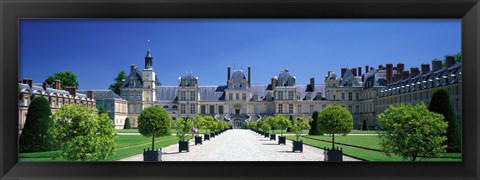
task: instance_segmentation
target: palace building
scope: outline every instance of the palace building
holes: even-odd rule
[[[180,76],[178,86],[163,86],[156,75],[153,66],[153,57],[148,49],[145,59],[145,67],[141,70],[135,65],[130,65],[130,74],[121,87],[120,97],[127,101],[127,116],[130,120],[133,127],[137,127],[137,117],[144,108],[152,106],[160,106],[167,110],[173,120],[185,117],[193,117],[198,114],[205,115],[212,115],[216,120],[229,122],[236,128],[241,128],[244,122],[251,122],[265,119],[269,116],[280,114],[296,118],[303,115],[310,117],[314,111],[320,111],[328,106],[339,105],[349,110],[354,117],[354,129],[361,129],[364,122],[371,129],[377,129],[376,117],[386,109],[390,104],[423,102],[428,104],[435,88],[443,87],[449,90],[454,106],[461,121],[461,63],[456,62],[453,56],[447,56],[445,65],[441,60],[432,60],[432,70],[428,64],[422,64],[421,74],[417,67],[412,67],[409,72],[404,69],[404,64],[398,63],[395,67],[391,64],[381,65],[377,68],[366,66],[364,74],[361,67],[353,68],[341,68],[340,77],[331,70],[326,74],[322,84],[316,84],[314,78],[310,78],[309,84],[296,84],[296,77],[287,69],[282,69],[277,76],[273,76],[267,84],[251,84],[252,68],[248,66],[247,73],[242,69],[232,69],[227,67],[226,85],[206,86],[200,86],[199,78],[190,73]]]
[[[93,108],[98,104],[105,106],[108,114],[114,123],[116,129],[122,129],[127,116],[133,128],[138,126],[137,120],[140,113],[146,107],[159,106],[167,110],[172,120],[187,117],[193,117],[198,114],[205,115],[212,115],[216,120],[229,122],[236,128],[241,128],[244,122],[251,122],[263,120],[270,116],[281,114],[295,118],[303,116],[310,117],[314,111],[320,111],[331,105],[338,105],[348,109],[353,116],[355,129],[361,129],[365,122],[369,129],[378,129],[376,117],[392,104],[407,103],[413,104],[422,102],[428,105],[435,88],[442,87],[448,90],[459,120],[462,119],[462,82],[461,63],[455,61],[454,56],[447,56],[444,63],[440,60],[436,59],[432,61],[432,68],[427,64],[421,64],[421,70],[417,67],[411,67],[409,71],[404,69],[404,63],[380,65],[376,69],[367,65],[363,74],[362,67],[352,68],[341,68],[340,75],[330,71],[324,76],[323,84],[316,84],[314,77],[310,78],[308,84],[297,84],[295,76],[287,69],[283,69],[266,84],[251,84],[252,68],[248,66],[247,73],[242,69],[232,69],[227,66],[227,71],[225,85],[201,86],[198,78],[190,72],[179,78],[178,86],[163,86],[156,75],[153,66],[153,57],[147,49],[144,68],[140,70],[137,66],[131,64],[129,75],[120,88],[120,96],[109,90],[77,90],[72,87],[65,90],[60,90],[60,81],[55,81],[51,88],[45,83],[36,86],[31,79],[19,80],[19,129],[23,127],[30,102],[36,97],[43,97],[49,100],[53,112],[64,104],[71,104],[78,103]]]

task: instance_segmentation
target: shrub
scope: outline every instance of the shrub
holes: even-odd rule
[[[386,155],[396,154],[414,162],[419,155],[427,158],[433,157],[438,153],[445,152],[446,145],[442,145],[447,138],[443,135],[447,129],[448,123],[443,121],[443,115],[429,111],[423,103],[420,103],[413,106],[409,104],[402,104],[395,106],[392,105],[382,113],[378,115],[378,123],[381,129],[380,134],[381,141],[380,144]]]
[[[28,113],[26,119],[19,141],[19,150],[21,153],[30,152],[36,152],[49,151],[54,149],[52,141],[53,141],[51,134],[50,135],[48,131],[53,122],[50,117],[51,113],[51,109],[49,103],[45,98],[41,97],[36,97],[31,103],[28,109]]]
[[[131,126],[129,118],[127,117],[125,120],[124,129],[131,129]]]
[[[154,149],[154,142],[155,137],[159,137],[164,136],[171,135],[170,129],[171,123],[170,116],[169,116],[167,111],[162,108],[157,106],[152,106],[154,107],[149,107],[144,109],[140,114],[138,118],[138,129],[140,134],[147,137],[152,137],[152,152]]]
[[[181,118],[176,121],[175,126],[176,131],[176,135],[179,139],[179,141],[186,141],[187,134],[189,134],[193,125],[193,120],[187,117],[185,118]]]
[[[55,155],[55,158],[60,157],[69,160],[84,161],[97,160],[101,160],[105,159],[109,156],[114,154],[115,150],[115,144],[114,140],[118,137],[113,124],[107,114],[97,114],[94,109],[85,107],[80,104],[74,104],[72,105],[65,105],[60,108],[52,115],[53,120],[53,125],[50,132],[55,140],[55,143],[59,144],[61,152],[60,154]]]
[[[447,140],[444,142],[447,146],[447,152],[461,152],[461,136],[459,123],[457,117],[456,111],[454,109],[450,99],[450,96],[447,90],[443,88],[440,88],[433,93],[429,108],[430,111],[444,115],[444,121],[448,123],[448,127],[446,133]]]
[[[330,106],[322,110],[318,118],[318,122],[322,124],[320,131],[331,134],[332,136],[332,151],[335,147],[335,134],[340,133],[349,133],[353,128],[353,118],[349,111],[346,109],[337,105],[333,105],[335,106]]]

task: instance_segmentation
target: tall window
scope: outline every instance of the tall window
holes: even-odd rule
[[[348,94],[348,100],[351,101],[352,101],[352,93],[350,91]]]
[[[180,94],[180,99],[181,101],[185,101],[186,99],[186,92],[185,91],[181,91]]]
[[[359,113],[359,107],[360,106],[356,105],[356,113]]]
[[[201,114],[206,114],[206,107],[207,106],[203,105],[201,107]]]
[[[210,109],[208,110],[210,110],[210,114],[212,114],[212,116],[215,112],[214,113],[215,107],[214,105],[210,105]]]
[[[359,93],[357,91],[356,96],[356,100],[357,100],[361,99],[359,97]]]
[[[298,106],[297,104],[297,113],[300,114],[303,112],[301,110],[302,108],[300,103]]]
[[[247,111],[246,106],[243,106],[242,109],[242,113],[246,113],[244,114],[248,113],[245,111]]]
[[[258,105],[254,105],[254,113],[257,114],[258,114],[259,105],[258,107]]]
[[[288,98],[289,100],[293,100],[294,98],[294,93],[295,92],[292,91],[288,92]]]
[[[242,95],[242,99],[245,100],[246,100],[246,94],[244,92]]]
[[[341,93],[341,97],[343,101],[345,98],[345,93]]]
[[[283,104],[278,104],[278,113],[283,113]]]
[[[289,113],[292,114],[293,114],[294,107],[293,104],[289,104]]]
[[[314,111],[314,105],[310,105],[310,113],[313,113]]]
[[[283,91],[280,91],[279,90],[277,99],[279,100],[283,100]]]
[[[229,100],[233,100],[233,94],[231,92],[229,95]]]
[[[237,92],[236,96],[236,100],[239,100],[239,94]]]
[[[221,105],[219,106],[218,107],[218,113],[220,114],[224,114],[224,110],[222,105]]]
[[[195,96],[196,98],[196,92],[195,91],[191,91],[190,94],[190,101],[195,101],[196,100]]]
[[[196,114],[196,105],[194,104],[190,104],[190,114]]]
[[[181,105],[181,114],[186,114],[186,109],[185,104],[181,104],[180,107]]]

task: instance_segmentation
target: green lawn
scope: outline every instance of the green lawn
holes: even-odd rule
[[[117,129],[115,130],[119,133],[138,133],[138,129]]]
[[[115,141],[116,145],[116,149],[115,154],[107,158],[105,161],[113,161],[138,154],[143,153],[143,149],[151,148],[151,137],[149,138],[143,136],[137,135],[120,135]],[[52,154],[60,151],[51,151],[49,152],[25,153],[20,153],[19,155],[20,161],[66,161],[62,159],[52,160]],[[155,147],[156,149],[178,143],[178,138],[174,136],[164,136],[166,137],[155,138]],[[192,137],[186,136],[190,139]]]
[[[360,130],[353,130],[348,134],[378,134],[378,131],[374,130],[364,130],[366,131]]]
[[[346,144],[344,145],[335,143],[337,148],[342,148],[345,155],[349,156],[363,160],[370,161],[408,161],[399,156],[392,156],[390,157],[379,151],[381,146],[378,144],[380,140],[377,136],[335,136],[335,141],[341,143]],[[309,145],[323,149],[324,147],[331,148],[331,136],[306,136],[309,138],[302,138],[304,143]],[[461,153],[443,153],[438,155],[439,158],[426,159],[424,158],[419,158],[418,161],[454,161],[461,162]],[[361,147],[365,147],[374,149],[378,149],[377,151],[366,149]],[[288,137],[286,138],[292,140],[296,137]],[[350,145],[358,146],[359,147],[348,146]],[[318,141],[320,140],[326,140],[324,141]]]

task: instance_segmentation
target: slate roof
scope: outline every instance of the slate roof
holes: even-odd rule
[[[289,73],[288,69],[283,69],[285,70],[282,70],[278,76],[277,81],[278,79],[277,85],[280,86],[288,86],[290,84],[295,85],[294,78],[295,80],[295,77],[289,74]],[[294,82],[289,82],[289,80],[292,81]]]
[[[98,100],[111,99],[122,99],[123,101],[123,98],[118,95],[114,92],[110,90],[92,90],[93,92],[94,99],[98,101]],[[87,91],[89,90],[77,90],[77,94],[78,92],[80,93],[87,94]]]
[[[392,83],[386,86],[384,90],[380,93],[380,97],[383,97],[392,95],[405,93],[419,90],[433,88],[461,82],[461,63],[457,63],[448,68],[443,67],[435,72],[431,71],[425,74],[421,74],[415,77],[412,77]]]
[[[376,87],[386,86],[387,84],[386,78],[386,74],[385,70],[371,70],[366,73],[362,75],[364,79],[364,81],[363,85],[365,89]]]
[[[228,86],[222,85],[218,86],[197,86],[200,90],[200,101],[225,101],[225,90]],[[162,102],[170,102],[178,100],[178,96],[177,92],[178,86],[156,86],[156,100]],[[317,92],[321,92],[323,97],[325,93],[325,84],[318,84],[313,87],[315,87],[313,93],[309,87],[309,85],[296,85],[295,87],[297,92],[301,93],[301,98],[305,100],[306,94],[311,92],[311,100],[315,100],[322,97],[317,97]],[[253,97],[257,92],[259,100],[265,100],[267,92],[271,92],[271,85],[251,85],[250,92]]]
[[[340,82],[340,86],[347,87],[362,87],[362,83],[358,80],[357,80],[353,74],[352,75],[351,69],[347,68],[345,73]]]
[[[31,89],[30,86],[27,84],[19,83],[18,85],[18,89],[20,93],[24,92],[29,91],[30,98],[33,94],[36,94],[37,92],[43,95],[45,93],[50,96],[55,94],[59,95],[63,95],[65,97],[70,96],[70,94],[68,91],[64,90],[60,90],[51,88],[47,88],[47,90],[45,91],[42,86],[38,86],[34,84],[33,83]],[[82,100],[87,98],[86,94],[77,91],[76,96],[77,97]],[[19,105],[23,105],[23,101],[21,99],[19,102]],[[19,94],[19,98],[23,98],[20,96]]]
[[[142,71],[137,68],[139,67],[135,67],[135,70],[128,75],[127,79],[125,79],[125,81],[121,86],[121,88],[139,88],[143,88],[143,86]],[[159,81],[157,76],[155,74],[155,82],[157,86],[162,84]],[[130,79],[132,76],[134,80],[133,83],[134,85],[131,87],[130,86]]]

